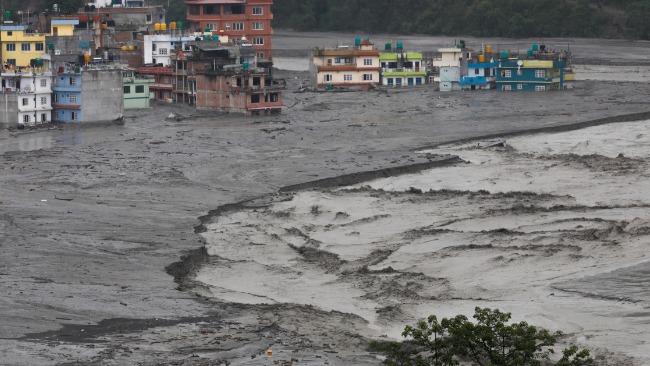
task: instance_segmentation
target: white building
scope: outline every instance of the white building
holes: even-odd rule
[[[161,64],[164,66],[171,66],[171,52],[180,42],[181,46],[180,49],[183,50],[186,42],[195,41],[195,36],[184,36],[169,34],[158,34],[154,35],[144,35],[144,64]]]
[[[25,69],[21,71],[7,71],[2,73],[2,94],[0,97],[0,121],[6,125],[12,127],[20,125],[32,126],[40,124],[50,123],[52,120],[52,104],[51,106],[53,76],[49,69],[34,67],[36,68]]]

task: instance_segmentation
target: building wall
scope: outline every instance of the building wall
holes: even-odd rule
[[[392,73],[388,73],[387,75],[382,75],[382,85],[387,86],[410,86],[421,85],[426,83],[426,72],[418,73],[407,73],[396,72]]]
[[[124,109],[135,109],[150,108],[150,99],[149,80],[147,79],[132,77],[125,77],[123,86],[124,96]]]
[[[282,91],[274,89],[269,90],[265,84],[265,74],[254,74],[249,76],[247,82],[244,76],[240,75],[229,76],[221,75],[196,75],[196,107],[199,109],[212,109],[227,112],[244,113],[248,114],[263,111],[264,113],[274,111],[280,111],[282,107]],[[259,85],[253,85],[255,77],[259,79]]]
[[[29,67],[31,59],[39,58],[46,52],[45,45],[45,33],[25,33],[26,27],[20,26],[0,26],[2,34],[2,63],[5,64],[10,59],[16,66]],[[23,51],[23,45],[30,49]],[[8,50],[7,47],[13,47],[15,50]]]
[[[123,79],[122,70],[116,69],[111,69],[107,70],[85,70],[81,75],[82,79],[81,90],[83,101],[81,111],[84,123],[95,122],[112,121],[122,117],[124,113],[124,104]]]
[[[440,70],[440,81],[441,83],[446,82],[459,82],[460,80],[460,67],[441,67]]]
[[[0,93],[0,125],[3,127],[16,127],[19,121],[18,112],[18,95],[15,93]]]
[[[72,72],[66,73],[58,73],[55,77],[55,83],[53,87],[53,99],[52,103],[53,107],[53,120],[59,122],[70,122],[79,123],[83,121],[83,116],[81,112],[81,105],[83,102],[83,96],[81,93],[81,74]]]
[[[351,86],[367,84],[380,84],[380,72],[377,70],[347,70],[345,71],[319,71],[317,74],[317,84],[321,86],[329,84],[336,86]],[[370,78],[363,76],[365,75],[370,75]],[[331,79],[327,78],[331,76]]]
[[[272,58],[272,38],[273,30],[271,24],[273,17],[271,6],[274,0],[244,0],[240,3],[222,0],[186,0],[187,18],[190,30],[202,32],[207,28],[211,29],[213,34],[228,36],[233,43],[237,43],[245,35],[249,42],[254,44],[260,58],[267,59]],[[243,14],[235,14],[229,13],[230,6],[243,6]],[[261,39],[263,44],[256,44],[255,39]],[[261,9],[261,14],[254,12],[254,9]],[[212,14],[208,13],[208,9],[212,9]]]

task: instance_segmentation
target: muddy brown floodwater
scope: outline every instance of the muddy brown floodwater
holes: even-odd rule
[[[645,132],[624,133],[599,132],[630,144],[618,146],[615,156],[602,155],[612,141],[596,145],[586,127],[607,125],[620,132],[629,122],[649,120],[648,43],[592,40],[552,40],[570,44],[590,78],[564,93],[440,93],[425,87],[358,93],[297,93],[307,74],[297,71],[277,71],[289,82],[282,116],[252,117],[198,112],[188,107],[157,103],[152,109],[128,112],[124,125],[80,126],[68,125],[50,129],[0,132],[0,363],[12,365],[160,365],[258,365],[275,364],[328,365],[379,365],[381,360],[365,348],[369,337],[394,337],[401,324],[431,313],[447,315],[483,304],[497,306],[539,325],[566,331],[569,340],[593,348],[604,364],[644,365],[647,352],[645,277],[646,198],[638,196],[647,180],[647,155],[634,155]],[[274,42],[283,61],[300,69],[298,56],[313,45],[326,46],[354,35],[277,32]],[[545,138],[545,143],[563,141],[576,150],[530,151],[540,140],[487,156],[452,142],[488,138]],[[416,50],[446,44],[450,38],[398,37]],[[404,177],[434,175],[419,181],[425,194],[398,184]],[[634,80],[611,77],[618,66],[641,74]],[[468,274],[470,264],[486,276],[479,280]],[[585,144],[603,148],[583,154]],[[459,163],[487,159],[484,165]],[[379,42],[392,36],[372,36]],[[565,131],[563,138],[548,134]]]

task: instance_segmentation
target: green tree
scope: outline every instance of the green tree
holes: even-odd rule
[[[630,5],[627,10],[626,26],[628,35],[634,38],[638,38],[646,40],[650,39],[650,0],[644,0],[646,1],[637,2]]]
[[[526,322],[510,323],[511,314],[502,312],[497,309],[482,308],[476,307],[473,322],[462,314],[452,318],[445,318],[440,321],[434,316],[419,322],[414,327],[406,326],[402,335],[407,339],[403,342],[371,342],[371,349],[381,352],[386,356],[385,364],[391,366],[454,366],[467,361],[479,366],[539,366],[548,360],[558,337],[561,333],[552,334],[547,330],[530,325]],[[563,357],[555,366],[587,366],[593,363],[588,351],[573,346],[563,351]]]

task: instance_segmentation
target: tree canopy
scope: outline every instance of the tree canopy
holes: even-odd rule
[[[473,322],[463,315],[439,320],[436,316],[432,315],[413,326],[406,326],[402,335],[407,339],[403,342],[389,342],[371,341],[371,349],[383,353],[386,357],[385,364],[389,366],[454,366],[466,361],[478,366],[540,366],[547,362],[561,333],[551,333],[545,329],[533,326],[525,322],[509,323],[512,315],[496,309],[482,308],[476,307]],[[586,366],[594,363],[588,351],[572,346],[563,351],[563,356],[554,366]]]

